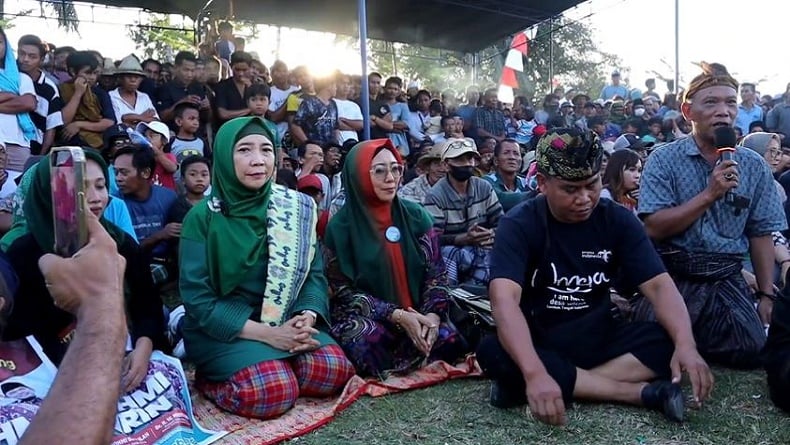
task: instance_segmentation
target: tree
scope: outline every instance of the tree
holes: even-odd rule
[[[128,25],[128,35],[135,43],[138,50],[143,50],[144,57],[149,57],[164,61],[172,61],[176,52],[184,50],[194,50],[194,31],[177,27],[172,23],[169,16],[165,14],[150,14],[145,22],[139,20],[133,25]]]
[[[468,82],[470,67],[470,59],[462,53],[408,44],[388,42],[377,40],[370,40],[368,44],[368,69],[380,72],[384,77],[397,76],[403,78],[407,83],[411,81],[420,81],[422,88],[440,91],[446,88],[458,88],[459,82],[463,83]],[[337,35],[335,40],[336,44],[359,51],[359,40],[353,37]]]
[[[516,94],[522,94],[536,99],[552,90],[552,86],[557,84],[565,86],[566,90],[572,87],[595,98],[606,82],[606,68],[618,67],[621,72],[628,72],[627,68],[623,66],[617,56],[601,51],[593,40],[593,30],[585,23],[560,17],[554,19],[552,23],[547,21],[537,26],[534,38],[530,39],[528,54],[525,63],[525,72],[519,76],[519,90]],[[499,64],[503,63],[506,52],[500,52]],[[551,72],[554,78],[549,78]]]
[[[78,32],[78,28],[79,22],[75,7],[71,0],[62,0],[55,2],[46,2],[39,0],[41,17],[45,16],[44,11],[46,3],[46,8],[55,13],[59,27],[69,31]],[[5,15],[5,0],[0,0],[0,27],[7,29],[13,27],[12,21],[15,17],[28,16],[32,13],[32,9],[22,10],[10,17]]]
[[[593,30],[585,23],[560,17],[555,19],[551,27],[548,21],[537,26],[534,38],[530,40],[528,56],[525,61],[525,72],[519,76],[519,90],[515,93],[534,98],[548,92],[553,82],[585,92],[591,96],[596,96],[606,82],[605,67],[617,66],[622,71],[627,71],[617,56],[600,51],[593,39]],[[460,92],[472,81],[472,55],[420,46],[371,40],[369,44],[369,68],[380,71],[385,77],[395,73],[408,80],[421,80],[424,87],[435,91],[450,87]],[[484,88],[498,84],[511,39],[507,38],[494,43],[478,53],[479,59],[477,85]],[[358,40],[352,37],[338,36],[335,43],[359,50]],[[550,82],[550,70],[555,78]]]

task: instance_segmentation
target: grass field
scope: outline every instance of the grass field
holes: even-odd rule
[[[308,435],[288,442],[301,445],[352,444],[467,444],[471,445],[536,444],[689,445],[728,444],[769,445],[790,444],[790,417],[774,408],[767,396],[764,372],[743,372],[715,369],[716,385],[712,400],[699,411],[687,410],[687,423],[679,425],[666,422],[661,414],[631,407],[612,405],[577,404],[569,413],[569,424],[561,428],[545,426],[530,418],[524,409],[498,410],[487,405],[489,383],[480,379],[454,381],[426,389],[374,399],[363,397],[326,426]]]

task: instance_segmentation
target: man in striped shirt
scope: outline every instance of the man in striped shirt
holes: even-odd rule
[[[37,107],[35,111],[29,114],[37,130],[37,139],[31,142],[31,153],[35,155],[40,154],[46,154],[54,143],[56,128],[63,125],[61,112],[63,105],[57,86],[51,79],[47,77],[41,69],[41,65],[47,49],[39,37],[32,35],[24,35],[19,39],[17,56],[20,71],[25,73],[33,80],[37,101]]]
[[[434,217],[434,226],[441,234],[440,239],[442,254],[447,264],[448,272],[451,284],[487,285],[489,273],[489,256],[494,242],[495,230],[502,213],[502,208],[490,182],[472,175],[475,167],[480,158],[476,145],[472,139],[451,138],[447,142],[447,147],[442,155],[442,160],[447,167],[448,175],[437,182],[426,195],[423,203],[425,208]]]

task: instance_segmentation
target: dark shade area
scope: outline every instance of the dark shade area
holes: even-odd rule
[[[367,0],[368,37],[372,39],[415,44],[436,48],[465,52],[474,52],[482,49],[497,41],[544,20],[578,4],[579,0]],[[215,0],[206,9],[216,16],[222,17],[228,14],[232,5],[232,13],[237,18],[261,23],[348,35],[357,35],[357,0]],[[195,18],[206,4],[206,0],[107,0],[93,2],[113,6],[143,8],[154,12],[182,14]]]

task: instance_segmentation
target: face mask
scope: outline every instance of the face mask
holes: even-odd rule
[[[634,110],[634,114],[636,117],[640,117],[644,115],[645,113],[645,109],[643,108],[637,108],[635,109]]]
[[[450,166],[450,170],[449,173],[451,177],[457,181],[462,182],[466,181],[473,176],[473,166]]]

